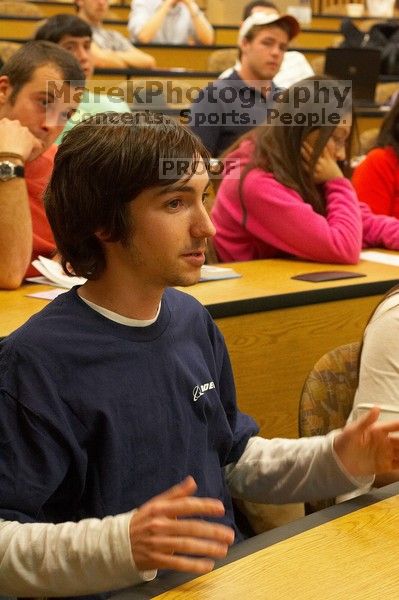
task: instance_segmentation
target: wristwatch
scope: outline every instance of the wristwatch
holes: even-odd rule
[[[0,161],[0,181],[7,181],[16,177],[24,178],[24,167],[20,165],[17,165],[10,161]]]

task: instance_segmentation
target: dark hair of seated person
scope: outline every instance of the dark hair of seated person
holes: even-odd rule
[[[258,168],[273,174],[277,181],[294,190],[311,205],[316,213],[326,216],[326,201],[323,191],[314,181],[312,175],[304,168],[303,161],[299,159],[303,143],[311,132],[318,130],[319,134],[313,149],[312,165],[315,166],[337,125],[314,125],[309,118],[305,124],[291,126],[275,124],[266,124],[256,127],[239,138],[222,154],[221,159],[237,149],[244,139],[251,139],[254,144],[254,151],[251,159],[242,171],[240,179],[240,195],[243,212],[243,221],[245,225],[247,213],[242,196],[243,181],[250,170]],[[312,98],[312,90],[315,81],[323,80],[328,88],[332,90],[343,87],[341,82],[317,75],[297,82],[281,94],[281,106],[285,106],[285,110],[294,112],[294,107],[288,108],[294,97],[294,88],[308,88],[310,98]],[[317,102],[310,101],[301,109],[310,114],[316,112],[321,109]],[[350,135],[346,143],[348,157],[352,136]],[[353,123],[352,105],[347,119]]]
[[[47,19],[43,25],[36,31],[34,40],[45,40],[53,42],[57,44],[66,36],[81,37],[88,37],[92,38],[92,31],[89,25],[83,20],[76,15],[68,14],[57,14]]]

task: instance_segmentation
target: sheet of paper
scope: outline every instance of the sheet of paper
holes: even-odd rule
[[[64,288],[69,289],[75,285],[82,285],[87,279],[80,277],[68,277],[63,271],[62,267],[58,262],[40,256],[32,262],[33,266],[43,275],[39,277],[30,278],[27,280],[48,285],[56,285]],[[201,274],[200,281],[207,281],[242,277],[234,269],[216,265],[204,265],[201,269]]]
[[[201,269],[201,273],[200,282],[225,279],[238,278],[242,276],[231,268],[221,266],[213,265],[203,265]]]
[[[39,256],[37,260],[32,261],[32,265],[47,279],[58,286],[69,289],[75,285],[82,285],[87,279],[80,277],[71,277],[65,274],[61,265],[61,264],[56,261]]]
[[[399,266],[399,254],[395,255],[387,254],[382,252],[371,250],[365,250],[360,253],[361,259],[382,264],[390,265],[395,266]]]
[[[28,297],[43,299],[48,300],[52,300],[54,299],[61,294],[67,292],[68,290],[64,288],[56,288],[51,290],[27,294],[27,298]]]
[[[31,277],[25,278],[25,281],[33,283],[36,283],[46,285],[54,285],[54,282],[44,276],[38,276],[34,277]]]

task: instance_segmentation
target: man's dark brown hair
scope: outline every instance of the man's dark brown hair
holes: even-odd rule
[[[58,14],[48,18],[42,26],[37,29],[35,36],[35,40],[47,40],[59,44],[65,36],[69,36],[81,38],[84,37],[88,37],[92,40],[92,31],[89,25],[83,20],[75,15],[69,14]]]
[[[31,81],[37,68],[46,65],[53,65],[60,73],[61,78],[65,81],[84,82],[85,76],[79,64],[73,55],[52,42],[46,41],[30,41],[23,45],[3,66],[0,71],[0,76],[4,75],[8,77],[12,88],[12,92],[9,101],[14,102],[19,92],[24,85]]]
[[[102,240],[125,243],[133,233],[134,224],[130,223],[128,205],[143,191],[153,187],[170,185],[180,180],[189,180],[202,157],[208,165],[209,154],[201,142],[195,135],[175,121],[161,114],[147,111],[134,113],[99,113],[80,123],[67,133],[56,154],[53,174],[45,195],[46,212],[66,271],[72,267],[75,274],[92,279],[98,279],[105,267],[105,257]],[[164,170],[166,160],[172,167],[170,174]],[[184,168],[184,160],[188,166]]]

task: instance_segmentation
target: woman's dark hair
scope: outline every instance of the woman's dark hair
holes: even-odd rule
[[[389,113],[385,116],[378,135],[375,146],[378,147],[392,146],[397,155],[399,156],[399,93],[395,102]]]
[[[81,37],[88,37],[92,38],[92,31],[89,25],[83,20],[76,15],[68,14],[57,14],[47,19],[43,25],[37,29],[34,40],[45,40],[53,42],[57,44],[66,36]]]
[[[337,90],[343,93],[343,87],[339,82],[319,76],[315,76],[298,82],[280,94],[274,106],[275,110],[279,112],[279,124],[270,124],[266,123],[238,139],[224,154],[225,155],[236,149],[243,139],[248,138],[253,140],[255,147],[251,160],[243,170],[241,175],[239,191],[243,212],[243,225],[246,221],[246,209],[243,197],[243,184],[246,176],[251,169],[259,168],[272,173],[278,182],[298,192],[305,202],[309,203],[318,214],[325,215],[326,209],[324,194],[314,181],[312,169],[316,164],[325,146],[339,123],[347,120],[350,124],[352,117],[352,107],[350,102],[345,102],[339,112],[331,104],[318,102],[315,85],[319,81],[328,94],[334,94]],[[301,148],[308,135],[314,131],[320,131],[313,148],[312,160],[309,172],[304,168],[301,156]],[[326,112],[322,127],[311,115],[320,115],[323,107],[327,106],[328,110],[338,115],[333,124],[329,124]],[[284,113],[291,115],[293,120],[297,119],[299,124],[281,124],[280,115]],[[308,101],[299,104],[298,98],[308,96]]]
[[[147,111],[134,113],[116,113],[112,112],[96,114],[72,128],[65,136],[57,152],[52,176],[45,194],[45,208],[66,273],[72,267],[75,274],[92,279],[97,279],[105,267],[105,254],[98,233],[108,241],[126,243],[133,234],[129,216],[128,203],[132,201],[143,191],[153,187],[170,185],[181,180],[190,179],[201,159],[209,166],[209,154],[199,139],[195,135],[172,119],[160,114]]]

